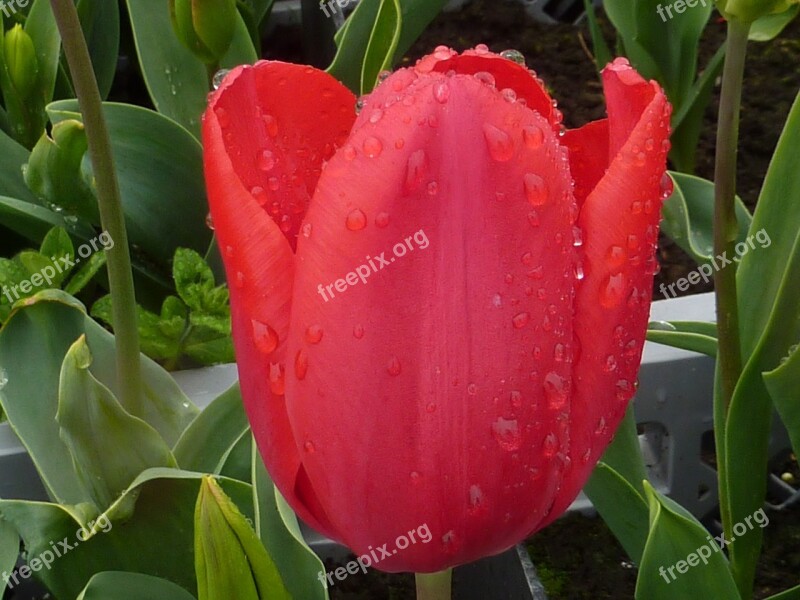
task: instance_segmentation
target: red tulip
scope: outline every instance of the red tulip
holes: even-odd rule
[[[306,522],[361,554],[386,544],[391,552],[397,537],[426,525],[432,536],[382,558],[376,567],[388,571],[433,572],[503,551],[559,516],[577,495],[612,436],[634,392],[649,311],[661,201],[665,196],[670,106],[658,84],[645,81],[621,58],[603,71],[609,118],[562,134],[561,115],[539,81],[523,66],[480,47],[460,55],[442,46],[412,68],[401,69],[384,80],[354,115],[355,97],[326,73],[304,66],[269,61],[233,70],[212,98],[204,122],[205,166],[213,220],[230,282],[235,341],[244,400],[259,448],[280,491]]]

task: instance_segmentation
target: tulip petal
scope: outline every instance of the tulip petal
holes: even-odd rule
[[[452,71],[458,74],[474,75],[480,73],[488,73],[493,79],[498,90],[510,89],[514,91],[518,99],[523,99],[531,109],[540,113],[552,126],[556,132],[560,132],[563,116],[539,79],[523,65],[491,52],[484,47],[468,50],[461,54],[441,45],[434,53],[423,58],[415,65],[415,70],[420,73],[436,72],[445,73]]]
[[[577,215],[566,158],[551,125],[536,111],[504,99],[502,93],[472,76],[398,72],[383,83],[393,94],[371,96],[347,145],[326,165],[306,219],[308,236],[299,239],[289,347],[294,367],[287,369],[288,414],[294,430],[301,439],[308,482],[342,540],[359,554],[415,531],[418,541],[379,562],[380,570],[435,571],[507,549],[543,519],[552,503],[567,460],[561,450],[567,447],[575,253],[572,224]]]
[[[288,421],[281,374],[285,367],[286,341],[289,327],[291,292],[294,274],[294,255],[286,236],[249,191],[234,165],[240,154],[231,151],[225,141],[228,127],[234,127],[234,117],[224,113],[223,121],[213,100],[203,119],[204,164],[210,207],[216,234],[230,284],[233,335],[244,402],[260,450],[276,484],[285,497],[292,499],[301,466],[296,442]],[[293,504],[302,517],[324,532],[329,528],[295,500]],[[247,69],[239,69],[228,76],[222,89],[235,90]],[[245,78],[244,85],[251,85]],[[214,99],[226,96],[219,94]]]
[[[306,66],[274,61],[261,61],[254,66],[239,68],[228,76],[212,98],[210,105],[224,129],[223,143],[227,154],[233,158],[233,168],[245,188],[277,223],[293,248],[311,197],[314,192],[323,164],[347,138],[355,118],[354,110],[355,98],[349,90],[325,72]]]
[[[609,138],[608,119],[602,119],[588,124],[578,129],[566,131],[561,143],[569,149],[570,168],[575,184],[575,197],[580,206],[594,189],[605,174],[609,166]]]
[[[575,332],[581,351],[575,366],[574,394],[570,436],[572,466],[547,524],[567,508],[582,487],[613,435],[635,390],[651,300],[653,276],[657,267],[654,251],[656,246],[668,147],[670,106],[662,90],[653,82],[646,82],[625,62],[618,60],[602,74],[609,104],[609,143],[613,157],[609,169],[583,203],[578,223],[585,234],[585,277],[577,291]]]

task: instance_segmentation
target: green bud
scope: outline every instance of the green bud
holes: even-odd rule
[[[181,42],[206,64],[216,64],[228,52],[235,33],[237,18],[236,0],[169,0],[170,14],[174,31]]]
[[[23,100],[29,97],[34,92],[38,76],[38,64],[34,42],[19,24],[6,33],[4,40],[4,52],[7,72],[12,85],[19,96]]]
[[[275,600],[291,600],[275,564],[261,541],[242,513],[211,476],[204,476],[201,482],[195,509],[195,533],[194,537],[195,561],[199,600],[214,600],[220,598],[234,598],[238,600],[258,600],[264,598]]]
[[[745,23],[751,23],[764,16],[786,12],[794,5],[800,4],[800,0],[717,0],[717,6],[721,14],[728,20],[733,20]]]

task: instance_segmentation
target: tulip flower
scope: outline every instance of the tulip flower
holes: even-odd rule
[[[665,169],[671,108],[658,84],[644,80],[621,58],[603,72],[609,118],[566,132],[559,111],[542,84],[513,54],[497,55],[482,46],[460,55],[442,46],[416,64],[385,77],[373,93],[360,101],[328,74],[306,66],[266,61],[232,70],[212,97],[203,124],[206,176],[213,220],[231,287],[233,328],[243,397],[256,440],[275,483],[302,520],[361,555],[373,554],[372,566],[381,570],[431,573],[504,551],[562,514],[579,492],[612,437],[634,393],[650,306],[661,201],[670,191]],[[409,534],[423,526],[431,533],[427,542]]]

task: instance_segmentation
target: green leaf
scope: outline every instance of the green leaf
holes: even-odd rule
[[[714,184],[701,178],[682,173],[670,172],[675,186],[673,194],[662,206],[662,230],[693,258],[699,264],[712,266],[713,246],[713,226]],[[736,211],[739,224],[739,242],[745,241],[748,236],[748,231],[752,218],[741,200],[736,197]],[[711,280],[711,272],[704,278]],[[701,275],[698,271],[698,282]]]
[[[659,343],[669,346],[699,353],[714,357],[717,353],[717,332],[715,323],[677,321],[673,322],[653,322],[649,323],[646,337],[648,341]]]
[[[273,560],[248,522],[236,506],[212,477],[207,476],[202,479],[195,512],[195,562],[199,593],[198,600],[215,600],[226,596],[240,600],[259,600],[263,598],[291,600]]]
[[[647,477],[646,470],[641,453],[633,408],[631,404],[612,442],[608,447],[583,490],[633,562],[639,564],[644,550],[648,525],[648,508],[642,483]]]
[[[82,488],[73,470],[64,468],[64,457],[69,455],[67,448],[59,436],[59,426],[55,419],[58,405],[58,386],[63,359],[75,340],[85,334],[94,357],[91,374],[114,393],[118,394],[113,336],[87,316],[82,305],[62,292],[51,290],[39,294],[26,302],[26,306],[15,311],[0,333],[0,371],[5,372],[9,382],[0,391],[0,402],[11,426],[25,445],[51,497],[64,504],[77,504],[85,500]],[[157,430],[168,446],[172,446],[189,423],[199,411],[180,390],[174,380],[160,367],[145,357],[141,357],[144,388],[145,421]]]
[[[796,454],[800,454],[800,402],[798,402],[798,390],[800,390],[800,349],[795,345],[789,356],[782,360],[782,364],[777,368],[764,374],[764,381],[774,404],[788,432]]]
[[[606,42],[598,22],[594,3],[590,0],[583,0],[585,12],[588,24],[590,35],[592,40],[595,64],[599,71],[613,60],[613,56]]]
[[[253,486],[256,530],[268,551],[273,558],[287,588],[293,598],[308,600],[328,600],[327,588],[319,583],[318,574],[326,571],[324,565],[306,543],[300,531],[298,520],[294,513],[275,487],[253,442]]]
[[[175,446],[174,453],[179,466],[183,469],[214,474],[220,474],[238,440],[249,431],[249,424],[243,406],[238,382],[228,390],[213,401],[185,430]]]
[[[226,286],[216,288],[213,274],[210,268],[199,253],[180,247],[175,254],[173,265],[173,276],[178,294],[191,310],[214,314],[226,314],[229,298]]]
[[[123,206],[130,242],[147,255],[157,260],[165,267],[170,263],[177,248],[183,247],[205,252],[212,235],[205,223],[207,208],[203,176],[201,145],[180,126],[161,115],[143,108],[125,104],[105,103],[104,109],[116,161]],[[48,112],[54,124],[70,119],[82,120],[75,100],[64,100],[48,105]],[[141,4],[147,4],[149,0],[141,0]]]
[[[159,468],[145,471],[106,513],[96,517],[95,535],[75,546],[76,531],[88,518],[71,506],[15,500],[0,500],[0,515],[18,531],[30,556],[38,556],[50,549],[53,541],[64,540],[74,547],[56,559],[51,569],[43,569],[37,574],[55,598],[76,598],[95,574],[106,571],[127,571],[164,578],[195,594],[197,587],[194,570],[193,535],[194,508],[203,474]],[[240,481],[221,478],[217,481],[247,519],[253,519],[252,487]],[[160,600],[173,600],[172,596],[155,596]]]
[[[757,42],[763,42],[770,41],[779,35],[783,30],[800,12],[800,6],[794,6],[782,13],[764,16],[758,19],[752,24],[749,35],[749,40]]]
[[[105,252],[98,252],[91,256],[71,279],[64,289],[69,295],[77,295],[90,282],[106,263],[106,256]]]
[[[90,186],[83,178],[81,166],[88,147],[83,124],[76,120],[65,120],[54,125],[50,136],[46,132],[32,150],[25,174],[26,184],[40,199],[46,205],[93,222],[99,223],[99,215],[96,198]]]
[[[724,555],[714,543],[710,541],[708,532],[691,514],[668,498],[658,493],[646,482],[645,487],[650,509],[650,526],[647,542],[639,569],[635,596],[637,600],[670,600],[697,597],[731,600],[740,598]]]
[[[775,595],[769,597],[765,600],[800,600],[800,585]]]
[[[328,71],[356,94],[362,92],[364,81],[370,87],[363,92],[370,91],[374,81],[369,79],[379,61],[387,70],[400,59],[429,24],[441,10],[447,0],[362,0],[339,31],[335,37],[338,49],[337,53]],[[393,23],[400,25],[399,37],[395,40],[394,30]],[[377,35],[387,35],[385,40],[378,39]],[[390,58],[387,53],[391,49],[393,54]],[[385,47],[386,42],[390,43],[390,48]],[[366,67],[368,61],[370,66]]]
[[[168,446],[154,429],[145,422],[127,413],[111,392],[90,374],[89,368],[93,361],[85,336],[81,336],[65,355],[60,378],[58,411],[56,415],[61,437],[70,453],[75,470],[88,498],[99,508],[108,507],[131,483],[139,474],[149,468],[177,466]]]
[[[0,519],[0,572],[5,573],[11,573],[17,561],[20,550],[20,539],[15,528],[4,520]],[[7,585],[7,580],[0,579],[0,595],[4,595]]]
[[[382,71],[391,70],[402,28],[401,11],[399,0],[384,0],[381,4],[367,47],[363,63],[361,75],[361,94],[370,93],[378,82],[379,75]]]
[[[173,31],[167,2],[163,0],[126,0],[140,65],[145,82],[156,109],[161,113],[184,127],[195,136],[199,138],[200,127],[199,122],[206,105],[206,97],[210,89],[206,66],[181,44]],[[229,68],[240,64],[256,62],[257,56],[246,27],[241,17],[237,15],[237,29],[231,49],[219,66]]]
[[[110,92],[117,67],[120,43],[120,19],[118,2],[109,2],[105,0],[78,0],[77,7],[81,24],[89,49],[91,60],[102,98],[106,98]]]
[[[33,40],[36,51],[39,70],[38,79],[38,85],[40,96],[38,104],[39,109],[52,100],[58,68],[61,48],[61,40],[49,0],[34,0],[31,6],[30,12],[25,22],[25,30]]]
[[[40,247],[40,252],[43,256],[50,257],[74,257],[75,253],[74,246],[66,230],[62,227],[53,227],[44,238]]]
[[[76,600],[108,600],[112,598],[116,600],[153,600],[157,599],[182,600],[195,600],[194,596],[179,586],[167,580],[143,574],[118,571],[106,571],[94,575],[80,595]]]
[[[31,192],[25,183],[23,176],[23,167],[29,160],[29,151],[18,143],[4,132],[0,130],[0,154],[4,158],[0,163],[0,195],[18,199],[33,203],[38,203],[37,199]],[[0,223],[4,223],[2,215],[0,213]]]

